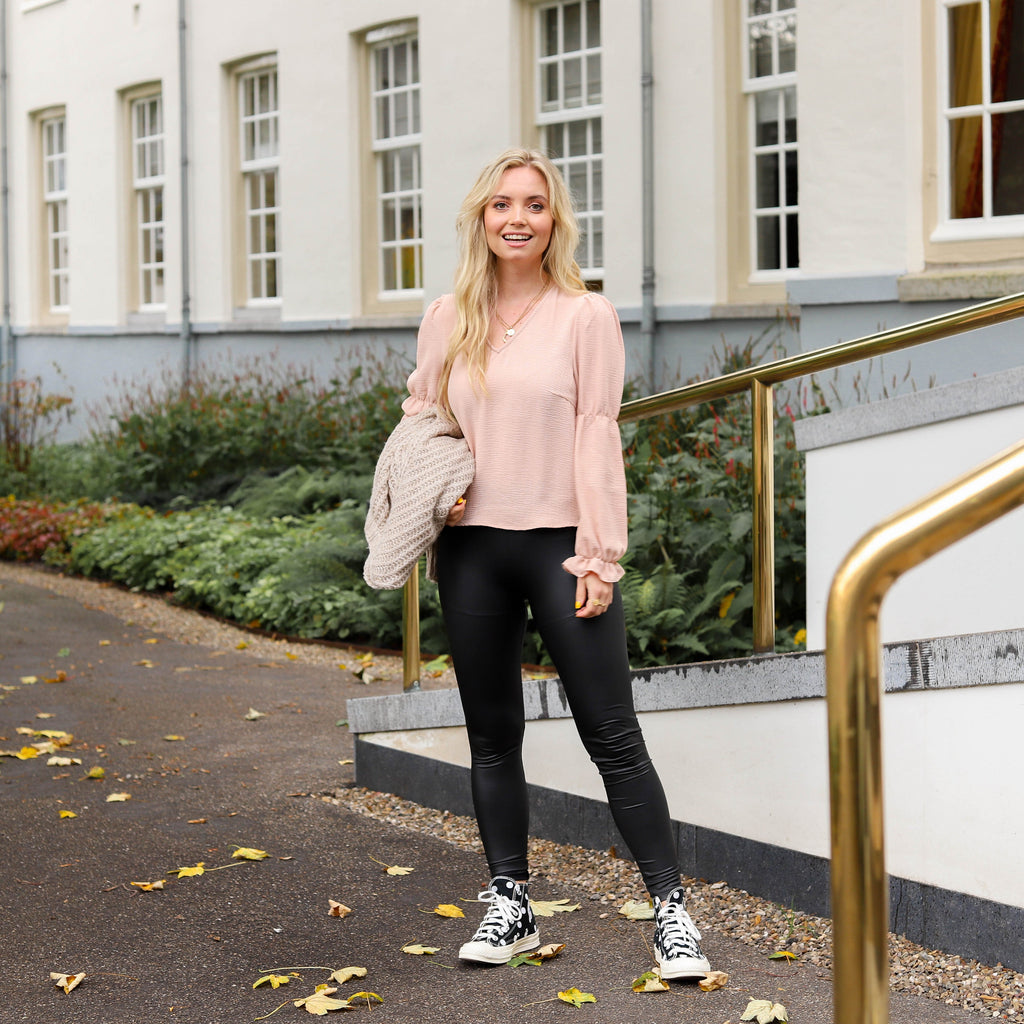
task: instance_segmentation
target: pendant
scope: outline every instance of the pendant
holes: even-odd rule
[[[515,333],[515,328],[507,328],[505,332],[505,339],[509,339],[513,337]]]

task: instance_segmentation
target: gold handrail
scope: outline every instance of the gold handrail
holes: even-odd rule
[[[750,390],[752,403],[754,499],[753,514],[753,566],[754,612],[753,647],[756,654],[774,651],[774,484],[773,404],[771,397],[772,385],[979,328],[996,325],[1024,315],[1024,291],[870,336],[759,365],[622,404],[618,421],[627,422],[677,410]],[[415,659],[406,653],[405,688],[412,689],[418,680],[418,604],[414,610],[407,590],[404,603],[410,614],[404,615],[403,650],[407,652],[410,642],[416,645]],[[415,660],[415,677],[410,675]]]
[[[887,591],[903,573],[1024,503],[1024,445],[1023,441],[878,525],[855,545],[836,573],[830,592],[826,618],[826,667],[831,803],[831,876],[834,972],[834,1024],[885,1024],[888,1020],[888,882],[884,860],[884,834],[880,720],[881,680],[880,606]]]

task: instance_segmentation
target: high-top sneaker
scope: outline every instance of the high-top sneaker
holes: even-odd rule
[[[700,934],[686,910],[683,888],[676,888],[666,898],[654,898],[656,927],[654,942],[655,955],[663,979],[702,978],[710,969],[709,960],[702,954],[699,944]]]
[[[486,914],[472,939],[460,947],[459,959],[489,964],[505,964],[518,953],[537,948],[540,943],[536,921],[527,894],[527,886],[505,876],[496,876],[478,897],[479,901],[489,904]]]

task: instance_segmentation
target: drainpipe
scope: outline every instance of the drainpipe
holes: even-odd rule
[[[2,320],[0,324],[0,366],[3,370],[1,384],[9,384],[13,381],[16,370],[16,352],[11,323],[10,224],[8,165],[8,146],[9,136],[8,113],[7,20],[7,0],[0,0],[0,261],[2,265]]]
[[[181,246],[181,319],[180,336],[182,344],[183,372],[183,384],[187,389],[190,385],[193,369],[193,337],[191,318],[190,259],[190,205],[189,182],[187,44],[186,0],[178,0],[179,32],[178,42],[179,58],[180,170]]]
[[[641,75],[642,127],[641,157],[642,161],[642,241],[643,257],[641,330],[642,350],[646,355],[648,380],[651,393],[657,390],[655,361],[656,351],[655,266],[654,233],[654,165],[652,5],[651,0],[641,0],[641,25],[642,71]]]

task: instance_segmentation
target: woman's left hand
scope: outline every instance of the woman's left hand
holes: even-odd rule
[[[607,611],[613,599],[614,593],[613,585],[602,580],[599,576],[592,572],[588,572],[582,577],[578,578],[576,590],[576,618],[591,618],[602,614]]]

